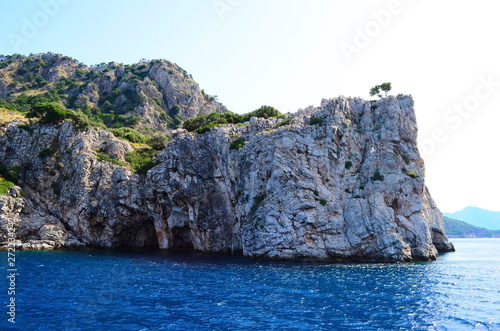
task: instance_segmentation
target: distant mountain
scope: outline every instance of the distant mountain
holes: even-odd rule
[[[486,238],[497,237],[500,233],[500,231],[492,231],[487,229],[474,226],[465,222],[449,218],[445,216],[443,219],[445,226],[445,231],[447,236],[451,238]]]
[[[483,209],[476,207],[469,206],[459,211],[452,213],[444,213],[444,215],[450,218],[468,223],[475,226],[485,228],[491,230],[500,230],[500,212],[496,212]]]

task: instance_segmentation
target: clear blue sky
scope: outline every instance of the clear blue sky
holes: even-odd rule
[[[413,94],[420,128],[419,141],[426,162],[428,187],[442,210],[452,212],[469,205],[500,211],[499,170],[500,116],[500,60],[498,5],[493,1],[455,1],[365,0],[361,1],[309,0],[99,0],[24,0],[0,2],[1,19],[0,50],[2,54],[53,52],[71,56],[88,65],[113,61],[132,64],[142,59],[164,58],[173,61],[187,70],[207,93],[218,95],[219,100],[238,113],[248,112],[265,104],[274,106],[284,112],[319,104],[322,99],[340,95],[368,97],[369,87],[387,81],[393,82],[393,93]]]

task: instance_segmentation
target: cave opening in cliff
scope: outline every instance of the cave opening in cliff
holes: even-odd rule
[[[188,226],[185,226],[181,227],[175,227],[171,229],[171,233],[172,237],[171,242],[171,249],[174,250],[194,250],[194,247],[191,238],[191,234],[190,227]]]

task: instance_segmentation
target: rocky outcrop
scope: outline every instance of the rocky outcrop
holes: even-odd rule
[[[148,173],[150,204],[161,248],[189,247],[204,251],[229,252],[243,252],[244,256],[283,259],[360,260],[368,259],[406,261],[435,259],[438,251],[452,251],[453,247],[446,239],[440,214],[424,184],[424,167],[416,145],[417,128],[411,96],[397,96],[384,99],[374,103],[358,99],[344,99],[324,100],[320,109],[308,109],[293,117],[290,125],[276,128],[276,120],[254,120],[248,127],[225,126],[213,129],[210,133],[200,136],[180,130],[160,158],[161,164]],[[242,148],[231,151],[231,141],[243,138],[246,142]]]
[[[45,95],[49,100],[58,99],[68,108],[83,111],[94,116],[108,124],[122,121],[123,126],[131,126],[129,121],[138,122],[135,126],[144,132],[155,131],[167,131],[180,124],[186,119],[213,112],[222,112],[227,111],[226,107],[216,100],[216,97],[206,94],[186,71],[179,66],[166,60],[142,60],[138,63],[130,65],[113,62],[91,66],[87,66],[69,57],[51,53],[29,55],[28,57],[15,55],[0,58],[0,98],[8,98],[28,90],[35,90],[34,95]],[[29,98],[26,94],[23,98]]]
[[[23,199],[20,195],[21,189],[18,187],[13,187],[7,196],[0,196],[0,235],[4,241],[2,247],[7,247],[9,238],[15,238],[15,247],[19,249],[40,250],[48,250],[61,247],[83,247],[83,244],[77,240],[61,227],[62,225],[56,218],[52,218],[45,215],[41,215],[39,211],[34,208],[29,199]]]
[[[21,169],[19,175],[22,182],[22,196],[17,198],[17,205],[23,205],[22,210],[9,208],[11,214],[18,214],[19,221],[16,231],[21,242],[18,248],[45,248],[49,245],[54,248],[67,247],[83,247],[116,248],[126,247],[154,249],[158,247],[153,222],[143,201],[145,178],[135,174],[129,169],[116,163],[121,162],[125,164],[124,154],[133,150],[129,143],[115,138],[112,134],[105,131],[92,129],[85,132],[77,132],[69,121],[61,125],[33,125],[30,131],[18,126],[14,122],[4,127],[0,140],[0,153],[4,164],[13,169]],[[100,160],[101,155],[106,155],[115,162]],[[12,205],[12,198],[8,198],[9,205]]]
[[[58,126],[35,126],[32,134],[10,123],[1,137],[0,155],[9,161],[9,166],[23,165],[22,187],[26,197],[21,198],[25,206],[18,214],[27,230],[21,242],[52,240],[55,247],[77,246],[94,247],[142,247],[166,249],[192,249],[208,252],[242,254],[249,257],[275,259],[350,260],[406,261],[435,259],[440,251],[454,250],[444,234],[442,216],[424,184],[424,166],[416,145],[417,129],[412,97],[400,95],[372,102],[356,98],[340,98],[323,100],[321,107],[302,110],[285,120],[253,118],[247,125],[220,125],[203,134],[194,134],[181,129],[174,132],[172,140],[157,157],[158,164],[144,176],[132,173],[127,166],[98,160],[97,153],[112,153],[117,160],[124,162],[123,155],[131,147],[105,131],[91,130],[77,133],[69,123]],[[51,146],[52,155],[39,154],[46,146]]]

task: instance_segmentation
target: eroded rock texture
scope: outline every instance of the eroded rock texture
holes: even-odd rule
[[[131,247],[173,249],[193,249],[202,251],[237,254],[258,258],[281,259],[406,261],[435,259],[440,251],[454,250],[445,235],[441,213],[433,201],[424,183],[424,166],[416,145],[417,131],[413,102],[410,96],[399,95],[372,102],[356,98],[340,98],[323,100],[321,107],[302,110],[290,116],[288,124],[280,126],[283,120],[254,118],[246,126],[221,125],[204,134],[193,134],[181,129],[174,132],[173,139],[157,157],[159,164],[143,176],[132,173],[127,167],[97,159],[97,154],[105,152],[121,161],[132,146],[104,131],[90,130],[77,133],[69,123],[57,126],[36,126],[31,134],[11,124],[2,128],[0,154],[9,166],[22,165],[24,170],[22,186],[25,197],[3,197],[6,205],[18,203],[18,207],[9,209],[19,220],[20,245],[40,245],[52,242],[52,247]],[[47,146],[51,146],[53,154],[44,158],[38,154]]]

